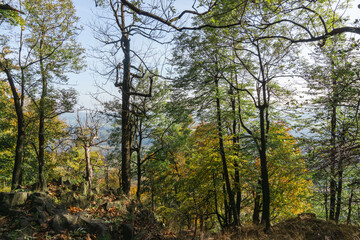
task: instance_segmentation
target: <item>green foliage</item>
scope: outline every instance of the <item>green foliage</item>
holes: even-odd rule
[[[167,225],[177,223],[176,227],[187,224],[188,219],[203,217],[214,223],[216,218],[215,212],[219,210],[219,214],[223,214],[224,199],[222,164],[218,148],[218,139],[216,126],[209,123],[204,123],[193,128],[179,125],[168,132],[170,138],[166,142],[170,144],[164,151],[154,154],[146,167],[146,186],[147,194],[153,195],[153,203],[156,207],[156,212],[167,220]],[[273,206],[273,217],[280,221],[296,214],[312,209],[307,200],[312,194],[312,183],[308,179],[305,162],[295,140],[289,133],[290,129],[281,123],[276,123],[270,130],[271,137],[269,155],[269,172],[271,179]],[[251,196],[257,185],[258,171],[259,159],[255,159],[245,151],[241,151],[240,155],[235,155],[232,146],[231,136],[225,137],[226,153],[229,157],[229,170],[233,177],[235,166],[233,162],[237,162],[241,177],[241,185],[233,187],[246,196]],[[253,207],[252,200],[242,200],[242,221],[252,221],[249,217]],[[151,204],[151,198],[146,198],[149,204]],[[176,140],[170,143],[170,139]]]
[[[0,9],[0,25],[4,22],[8,23],[12,26],[16,26],[19,25],[22,27],[24,26],[25,20],[24,20],[19,12],[15,11],[4,10]]]
[[[14,155],[16,140],[16,118],[15,113],[13,108],[13,104],[11,96],[10,88],[8,84],[0,80],[0,177],[0,188],[4,188],[10,184],[13,164],[14,163],[10,160],[13,159]]]
[[[310,176],[305,164],[305,159],[302,155],[301,150],[298,146],[297,141],[288,133],[291,129],[286,127],[284,123],[278,122],[271,127],[270,132],[269,151],[268,155],[270,183],[273,202],[272,205],[274,209],[273,216],[279,219],[285,219],[304,212],[308,212],[313,209],[308,201],[312,194],[313,185],[311,180],[309,180]]]

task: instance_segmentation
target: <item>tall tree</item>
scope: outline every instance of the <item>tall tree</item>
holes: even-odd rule
[[[37,150],[39,167],[38,176],[39,189],[42,190],[46,187],[44,176],[45,154],[46,141],[45,130],[46,120],[65,112],[70,112],[75,103],[76,99],[73,91],[57,90],[50,84],[59,83],[66,83],[68,79],[66,73],[79,71],[83,67],[82,56],[83,50],[76,41],[80,29],[77,25],[78,18],[75,14],[75,9],[71,0],[50,0],[38,1],[28,0],[24,4],[29,14],[26,27],[29,32],[28,38],[26,38],[26,45],[32,48],[32,57],[37,58],[39,62],[31,67],[35,75],[38,79],[32,79],[39,82],[40,91],[38,96],[33,95],[33,99],[39,98],[39,102],[37,105],[39,113],[39,124],[38,131],[39,145]],[[34,90],[34,95],[38,92]]]
[[[21,60],[21,51],[19,52],[17,65],[16,63],[13,63],[17,61],[12,59],[10,48],[8,44],[8,39],[1,44],[3,48],[1,53],[0,64],[0,70],[6,74],[6,78],[10,86],[17,118],[17,138],[15,150],[14,163],[11,188],[13,190],[17,188],[21,183],[21,174],[23,158],[24,147],[25,141],[25,119],[24,115],[25,95],[25,70],[28,65],[27,63],[22,64]],[[17,74],[15,73],[18,68],[20,65],[20,73]],[[20,51],[22,47],[22,42],[19,46]],[[19,82],[19,86],[17,88],[16,83]],[[22,38],[19,39],[22,41]]]
[[[141,97],[146,98],[152,96],[152,88],[153,76],[157,74],[147,65],[144,58],[142,58],[140,53],[133,50],[133,48],[130,44],[130,39],[132,35],[137,34],[144,37],[149,38],[153,37],[154,31],[144,26],[144,24],[149,24],[147,18],[138,18],[134,12],[130,11],[126,5],[118,1],[110,0],[106,1],[102,1],[101,5],[109,9],[112,15],[111,23],[107,22],[107,26],[98,26],[95,30],[99,41],[105,45],[106,50],[99,53],[105,57],[106,61],[108,77],[113,79],[115,87],[118,87],[121,93],[121,186],[124,194],[129,195],[131,184],[131,156],[133,144],[133,139],[135,127],[135,116],[132,110],[132,105],[135,97]],[[137,92],[133,81],[149,81],[149,89],[144,92]],[[122,61],[118,61],[119,55]]]
[[[357,100],[359,96],[359,91],[357,86],[360,79],[357,67],[359,60],[357,57],[359,46],[359,42],[339,36],[328,41],[328,42],[323,48],[317,48],[313,55],[314,59],[317,63],[315,66],[308,66],[305,71],[310,91],[315,95],[312,100],[312,104],[318,106],[317,111],[314,115],[314,119],[310,119],[310,122],[315,119],[320,123],[313,127],[314,132],[324,132],[321,136],[317,136],[318,142],[322,142],[317,148],[320,157],[319,162],[315,163],[319,169],[329,168],[329,219],[339,221],[342,198],[343,173],[345,165],[349,165],[349,159],[358,154],[352,150],[358,138],[358,120],[356,116],[359,108]],[[351,135],[349,131],[353,132]]]
[[[229,157],[226,156],[224,142],[224,110],[223,102],[225,93],[223,87],[224,81],[224,76],[229,75],[232,65],[226,62],[227,52],[222,49],[219,40],[218,35],[215,35],[215,31],[210,30],[189,35],[183,34],[178,38],[178,46],[174,52],[174,61],[177,65],[178,69],[181,74],[177,81],[175,86],[180,89],[180,92],[184,90],[193,91],[193,97],[187,100],[193,102],[193,106],[199,108],[195,110],[202,116],[210,115],[212,118],[205,119],[211,122],[216,122],[218,134],[219,145],[218,149],[222,160],[222,168],[226,193],[228,196],[230,208],[228,210],[229,220],[233,218],[233,224],[238,225],[239,221],[238,216],[238,211],[236,208],[235,198],[228,168]],[[202,109],[211,110],[211,113],[201,112]],[[214,104],[212,109],[211,107],[210,103]]]
[[[2,176],[0,180],[3,186],[9,186],[8,182],[11,182],[11,171],[13,168],[11,159],[13,159],[14,151],[16,144],[16,114],[14,110],[14,105],[12,100],[12,96],[10,87],[8,83],[4,81],[0,81],[0,143],[0,164],[1,168],[0,172],[1,176]]]

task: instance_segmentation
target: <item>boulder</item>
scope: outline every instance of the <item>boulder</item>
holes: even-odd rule
[[[66,207],[73,206],[73,207],[86,208],[88,207],[90,202],[87,196],[79,195],[76,194],[76,192],[70,191],[71,192],[66,192],[61,194],[61,198],[63,202]]]
[[[73,230],[79,227],[80,227],[77,222],[77,217],[73,215],[69,214],[58,214],[54,216],[50,222],[50,225],[55,232],[60,232],[66,230]]]
[[[54,231],[59,232],[66,230],[74,230],[80,227],[86,229],[89,233],[96,234],[98,238],[102,238],[110,236],[110,233],[104,221],[100,220],[96,220],[90,219],[86,217],[81,214],[72,215],[70,214],[58,214],[50,221],[50,225]]]
[[[85,181],[86,182],[81,183],[80,187],[80,191],[81,195],[86,196],[88,196],[90,193],[90,189],[89,182]]]
[[[37,211],[45,211],[49,214],[48,215],[52,216],[59,213],[67,212],[66,208],[62,206],[57,205],[53,200],[52,198],[47,195],[43,193],[33,193],[30,197],[29,199],[31,200],[31,209],[35,209]]]
[[[117,208],[121,208],[123,206],[123,202],[121,201],[114,201],[112,202],[107,202],[101,206],[105,209],[108,210],[109,210],[109,209],[114,207]]]
[[[24,205],[26,201],[30,195],[30,193],[28,192],[17,192],[13,194],[15,195],[14,196],[11,203],[11,207],[15,207]]]
[[[39,206],[35,206],[31,208],[30,211],[32,214],[37,223],[40,224],[47,222],[48,217],[50,216],[45,210],[45,209]]]
[[[297,215],[297,218],[302,220],[315,219],[316,219],[316,214],[314,213],[301,213]]]
[[[4,192],[0,192],[0,212],[5,214],[9,212],[11,209],[24,205],[30,194],[31,193],[25,192],[18,192],[12,193]]]
[[[110,234],[108,229],[104,221],[100,220],[95,220],[80,216],[78,217],[80,218],[82,225],[83,225],[87,228],[90,233],[95,233],[98,237],[102,237],[109,236]]]
[[[58,184],[64,186],[70,186],[71,184],[71,178],[67,176],[63,176],[61,177],[57,180],[57,182]]]
[[[120,226],[121,235],[121,239],[128,240],[133,240],[134,238],[134,227],[132,225],[124,223],[123,222]]]
[[[100,188],[97,184],[96,186],[92,188],[93,189],[91,190],[97,194],[101,193],[100,192]]]
[[[25,216],[20,216],[18,219],[18,227],[22,229],[23,228],[29,227],[31,225],[30,222],[32,220]]]

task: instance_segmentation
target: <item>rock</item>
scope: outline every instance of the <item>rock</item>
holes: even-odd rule
[[[132,225],[123,223],[120,226],[121,235],[121,239],[128,240],[133,240],[134,238],[134,229]]]
[[[85,217],[79,216],[79,219],[82,225],[84,225],[87,230],[91,233],[95,233],[96,234],[98,238],[104,238],[108,236],[110,236],[110,234],[107,227],[106,226],[105,222],[101,220],[93,220]]]
[[[83,209],[88,207],[89,203],[89,201],[87,197],[85,196],[80,195],[75,198],[76,200],[77,205],[81,208]]]
[[[67,212],[67,210],[63,207],[61,207],[56,204],[55,203],[52,198],[47,195],[43,193],[35,193],[31,195],[29,199],[32,201],[31,204],[31,206],[32,210],[39,211],[45,211],[51,216],[61,213]]]
[[[97,186],[92,188],[93,192],[95,192],[97,194],[101,193],[100,192],[100,188],[97,184]]]
[[[298,214],[297,217],[298,218],[302,220],[315,219],[316,219],[316,214],[312,213],[300,213],[302,214]]]
[[[28,218],[24,216],[20,216],[18,220],[18,224],[19,228],[25,228],[30,226],[31,225],[29,220]]]
[[[89,203],[88,197],[80,195],[76,195],[76,193],[71,191],[72,192],[67,192],[63,194],[62,194],[61,198],[63,202],[66,207],[72,206],[75,207],[84,208],[88,207]]]
[[[117,208],[121,208],[123,206],[123,202],[121,201],[115,201],[111,202],[107,202],[101,206],[105,208],[103,209],[109,210],[109,209],[114,207]]]
[[[143,230],[141,231],[136,234],[135,234],[134,238],[137,239],[142,240],[143,239],[147,239],[146,236],[146,232],[147,231]]]
[[[104,221],[100,220],[93,220],[86,217],[80,214],[75,215],[67,214],[58,214],[50,221],[50,225],[55,232],[60,232],[66,230],[74,230],[80,227],[86,229],[89,233],[96,234],[98,238],[103,238],[111,236],[106,225]]]
[[[89,182],[86,181],[82,183],[80,187],[80,191],[81,195],[86,196],[88,196],[90,192],[90,189]]]
[[[64,176],[60,177],[58,181],[57,181],[60,185],[65,186],[70,186],[71,184],[70,179],[71,181],[71,178],[67,176]]]
[[[9,212],[10,210],[11,209],[24,205],[30,194],[27,192],[19,192],[13,193],[1,192],[0,195],[0,212],[5,214]]]
[[[54,216],[50,222],[50,225],[54,231],[59,233],[60,232],[69,229],[69,230],[73,230],[81,226],[77,225],[77,221],[78,217],[70,214],[58,214]]]
[[[45,212],[45,208],[41,206],[33,206],[30,210],[30,211],[34,217],[38,224],[41,224],[46,222],[49,215],[49,214]]]
[[[14,193],[14,196],[11,203],[11,207],[15,207],[19,206],[24,205],[26,201],[30,195],[30,193],[26,192],[18,192]]]

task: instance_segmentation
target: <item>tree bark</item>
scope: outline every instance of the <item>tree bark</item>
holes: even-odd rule
[[[252,218],[253,224],[258,225],[260,222],[260,217],[259,219],[260,213],[260,203],[261,197],[257,191],[254,191],[254,207],[253,214]]]
[[[260,127],[261,135],[260,139],[261,145],[260,151],[261,173],[261,182],[263,197],[262,195],[263,201],[263,208],[261,222],[266,224],[265,225],[265,231],[271,230],[270,229],[270,190],[268,174],[267,165],[267,156],[266,151],[267,147],[266,132],[265,120],[265,116],[264,114],[265,110],[264,106],[259,108],[260,120]]]
[[[136,148],[137,156],[137,189],[136,196],[138,201],[140,202],[141,200],[141,179],[142,175],[141,168],[142,167],[141,154],[140,156],[142,145],[142,139],[143,135],[142,126],[142,120],[138,120],[137,123],[138,135],[138,139]]]
[[[86,176],[85,180],[89,183],[89,187],[91,190],[92,185],[93,171],[91,162],[90,149],[91,151],[90,146],[84,146],[85,155],[86,167]]]
[[[140,197],[141,183],[141,162],[140,151],[138,151],[137,154],[137,189],[136,196],[138,201],[140,201]]]
[[[227,165],[225,152],[223,139],[222,126],[221,111],[220,102],[219,81],[216,77],[215,81],[216,93],[216,101],[217,123],[218,131],[219,143],[219,147],[220,155],[222,160],[223,172],[225,180],[226,189],[228,194],[230,206],[230,211],[234,220],[234,224],[238,226],[238,220],[235,202],[233,193],[231,187],[229,175]]]
[[[0,66],[5,73],[12,92],[14,103],[15,110],[17,115],[17,137],[15,153],[14,165],[13,169],[11,186],[11,190],[18,188],[21,183],[21,175],[22,167],[23,155],[25,140],[25,121],[23,111],[22,102],[20,97],[17,91],[13,77],[9,69],[5,68],[0,62]]]
[[[332,83],[333,93],[333,97],[331,105],[331,131],[330,148],[331,146],[330,155],[330,200],[329,219],[331,220],[335,220],[335,214],[336,194],[336,179],[335,181],[336,175],[336,155],[337,151],[336,144],[336,129],[337,116],[336,97],[337,99],[336,92],[336,80],[334,77]]]
[[[336,209],[335,216],[335,220],[337,224],[339,221],[341,209],[342,201],[342,194],[343,176],[343,156],[344,154],[343,149],[345,142],[345,130],[342,134],[342,139],[341,144],[339,148],[339,152],[338,171],[338,175],[337,192]]]
[[[348,203],[348,209],[347,222],[348,226],[351,222],[351,218],[352,208],[352,203],[353,193],[354,195],[353,190],[351,190],[351,191]]]
[[[122,170],[121,174],[122,178],[122,190],[125,195],[130,195],[131,179],[131,168],[130,164],[131,156],[131,134],[130,111],[130,51],[130,41],[127,34],[123,34],[121,41],[122,41],[124,57],[123,64],[123,71],[122,94],[122,138],[121,142],[122,146],[121,150],[122,160]]]
[[[46,104],[46,100],[48,93],[48,83],[47,78],[45,74],[44,60],[43,59],[42,53],[40,53],[40,66],[41,76],[42,86],[42,90],[39,107],[39,120],[38,139],[39,143],[38,150],[38,185],[38,190],[43,191],[44,191],[46,187],[45,184],[44,172],[45,152],[45,118]],[[41,39],[40,42],[40,50],[42,47],[43,39]]]
[[[236,114],[236,102],[234,94],[233,88],[231,85],[230,88],[231,106],[233,115],[232,132],[233,136],[232,138],[234,154],[238,157],[239,157],[240,149],[239,136],[238,138],[237,125],[238,125],[236,119],[237,115]],[[235,159],[234,162],[234,170],[235,168],[234,177],[236,193],[236,211],[239,221],[239,225],[240,223],[240,216],[241,194],[240,179],[238,159]]]
[[[325,185],[324,201],[325,214],[326,220],[327,221],[329,220],[329,216],[328,201],[328,186],[327,182],[328,182],[327,176],[326,174]]]

